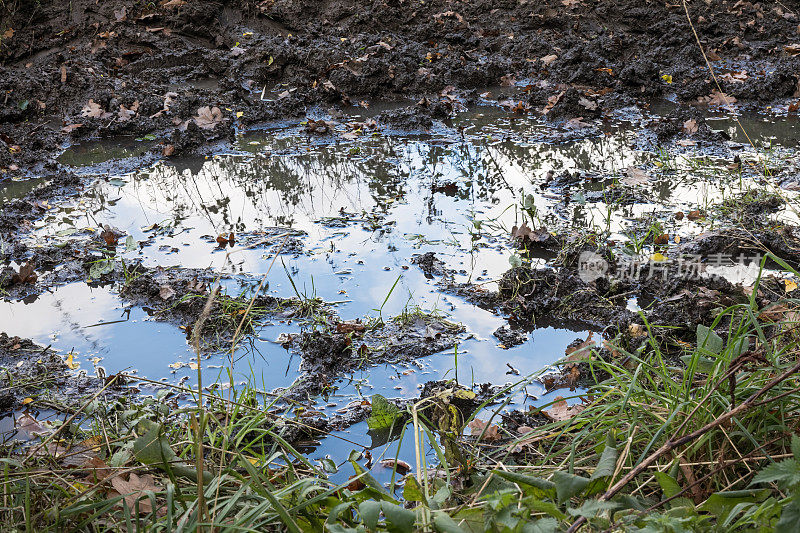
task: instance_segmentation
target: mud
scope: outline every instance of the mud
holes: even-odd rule
[[[455,2],[439,0],[412,5],[404,1],[337,0],[311,4],[294,0],[216,2],[203,0],[178,5],[117,0],[100,5],[86,0],[65,4],[49,0],[40,2],[8,2],[0,10],[3,103],[0,107],[0,132],[7,149],[0,152],[0,165],[10,175],[48,167],[65,141],[93,136],[144,135],[154,133],[159,140],[152,152],[170,155],[192,151],[207,143],[230,139],[235,130],[272,119],[300,117],[318,107],[325,112],[382,101],[412,100],[405,109],[380,113],[378,121],[394,128],[426,129],[451,113],[456,102],[478,102],[475,89],[504,85],[516,111],[549,112],[555,117],[590,117],[640,98],[669,95],[691,105],[715,90],[681,5],[628,1],[605,5],[558,2]],[[689,14],[720,77],[722,91],[740,100],[760,101],[791,97],[797,90],[798,58],[782,49],[796,37],[797,13],[790,8],[762,3],[715,1]],[[678,120],[668,120],[658,134],[671,135]],[[206,107],[219,109],[209,123],[198,110]]]

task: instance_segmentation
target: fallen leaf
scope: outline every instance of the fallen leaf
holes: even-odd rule
[[[471,434],[477,436],[483,434],[482,440],[486,442],[494,442],[500,440],[501,438],[499,431],[499,427],[495,424],[487,427],[487,423],[480,419],[473,419],[467,426],[471,429]]]
[[[693,119],[687,119],[683,124],[683,129],[685,133],[690,134],[696,133],[698,130],[697,120]]]
[[[516,80],[512,74],[506,74],[500,78],[501,86],[503,87],[507,87],[514,86],[516,82]]]
[[[116,476],[111,480],[111,484],[118,493],[123,496],[123,500],[129,509],[133,511],[138,500],[139,513],[143,514],[152,512],[152,501],[144,492],[151,492],[156,493],[161,491],[162,487],[156,484],[153,477],[147,473],[141,476],[131,472],[127,481],[120,476]]]
[[[33,264],[29,261],[23,265],[19,268],[19,272],[12,275],[11,278],[12,283],[34,283],[38,279],[38,275],[35,273]]]
[[[67,71],[65,66],[63,65],[62,65],[60,70],[61,74],[61,83],[65,83],[67,80]]]
[[[137,99],[131,106],[130,108],[125,107],[125,106],[120,104],[118,113],[118,119],[122,122],[126,121],[136,116],[140,104]]]
[[[569,346],[565,349],[566,361],[577,361],[587,359],[587,349],[596,345],[596,341],[592,340],[593,332],[590,331],[586,339],[586,340],[575,346]]]
[[[669,234],[664,233],[666,234],[657,235],[654,239],[654,244],[659,245],[661,245],[668,244],[669,240]]]
[[[572,419],[585,409],[585,405],[581,404],[577,404],[572,406],[568,406],[567,401],[559,396],[554,399],[554,402],[550,408],[542,411],[544,414],[553,421],[564,421]]]
[[[65,361],[66,366],[73,370],[75,370],[79,368],[79,364],[75,362],[74,361],[74,353],[70,352],[67,357]]]
[[[352,333],[362,333],[366,330],[366,326],[362,323],[355,321],[347,321],[343,322],[336,323],[336,329],[337,333],[347,334]]]
[[[721,75],[721,79],[729,82],[736,83],[744,83],[749,77],[745,70],[737,72],[731,72]]]
[[[173,288],[169,285],[160,286],[159,295],[162,300],[168,300],[175,296],[175,292]]]
[[[731,104],[736,103],[737,99],[715,89],[709,96],[701,97],[698,98],[698,102],[706,104],[710,106],[723,106]]]
[[[794,44],[785,45],[784,47],[784,51],[791,55],[795,55],[800,54],[800,44],[796,43],[792,43]]]
[[[126,20],[127,20],[127,10],[126,6],[122,6],[119,10],[114,10],[114,15],[117,22],[122,22]]]
[[[83,126],[82,122],[77,124],[73,124],[67,125],[61,128],[62,133],[70,133],[76,129],[77,129]]]
[[[197,116],[193,117],[195,124],[202,129],[214,129],[224,119],[221,110],[217,107],[204,106],[197,110]]]
[[[115,247],[118,243],[121,233],[107,224],[105,224],[100,234],[100,236],[105,242],[109,247]]]
[[[540,58],[540,61],[544,64],[542,65],[547,66],[549,65],[553,62],[559,58],[556,54],[550,54]]]
[[[404,475],[411,471],[411,465],[404,461],[397,459],[385,459],[380,461],[380,465],[388,469],[395,469],[400,475]]]
[[[785,291],[786,294],[790,293],[794,291],[798,288],[798,284],[794,281],[793,280],[786,278],[788,279],[784,279]]]
[[[92,99],[90,99],[87,104],[82,109],[81,115],[85,117],[96,118],[102,118],[105,114],[105,112],[101,106]]]
[[[163,155],[166,157],[172,156],[174,154],[175,150],[175,146],[171,144],[166,144],[168,145],[165,145],[162,151]]]
[[[216,241],[219,247],[223,248],[227,245],[233,247],[235,243],[235,236],[234,231],[230,233],[222,234],[216,237]]]
[[[687,215],[688,220],[692,221],[697,220],[701,218],[703,218],[703,216],[699,210],[692,210],[694,211],[690,211]]]
[[[170,9],[179,7],[183,6],[187,4],[187,1],[183,0],[170,0],[160,3],[161,7],[162,7]]]
[[[48,433],[31,414],[26,411],[18,417],[16,419],[16,427],[30,436],[37,434]]]
[[[636,186],[649,184],[650,178],[646,172],[636,167],[630,166],[626,168],[626,173],[620,181],[624,184],[630,186]]]

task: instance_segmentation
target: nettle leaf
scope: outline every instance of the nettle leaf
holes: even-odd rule
[[[506,480],[532,488],[533,490],[526,491],[538,498],[544,498],[546,497],[551,499],[555,497],[557,492],[555,483],[551,481],[536,477],[513,472],[509,472],[501,470],[492,470],[493,474]]]
[[[791,448],[793,454],[796,461],[800,461],[800,438],[796,435],[792,435]]]
[[[787,459],[780,462],[770,464],[760,472],[753,478],[752,484],[775,482],[783,491],[800,484],[800,462],[793,459]]]
[[[388,401],[386,398],[379,394],[374,394],[371,399],[372,411],[367,421],[368,426],[370,430],[388,429],[392,427],[399,419],[402,415],[402,411],[396,406]]]
[[[555,519],[551,518],[543,518],[526,525],[524,531],[527,533],[555,533],[558,529],[558,523]]]
[[[659,484],[660,485],[665,499],[670,498],[681,492],[681,488],[677,481],[671,476],[664,472],[654,472],[653,474]],[[670,509],[674,509],[682,507],[693,508],[694,504],[692,501],[685,497],[673,499],[668,505]]]
[[[413,475],[406,476],[403,492],[403,499],[410,502],[415,501],[426,503],[423,489]]]
[[[560,471],[555,471],[552,478],[555,486],[559,503],[567,501],[572,497],[580,493],[586,488],[590,481],[588,478]]]
[[[698,323],[696,332],[698,348],[704,349],[712,353],[717,354],[722,352],[724,345],[722,338],[718,335],[710,328]]]

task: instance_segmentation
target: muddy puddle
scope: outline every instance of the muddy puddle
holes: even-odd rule
[[[412,361],[365,367],[335,375],[323,394],[308,398],[308,408],[332,417],[357,399],[377,393],[390,398],[416,398],[425,382],[458,377],[460,384],[507,384],[544,369],[564,356],[566,346],[598,329],[584,325],[551,323],[521,332],[521,344],[506,347],[494,333],[508,324],[507,319],[468,302],[442,287],[466,282],[489,290],[521,253],[509,238],[512,227],[526,222],[552,233],[575,231],[604,233],[621,247],[649,255],[653,245],[636,242],[642,226],[655,223],[675,241],[713,229],[714,221],[674,217],[675,212],[709,211],[766,180],[758,171],[759,152],[736,146],[741,168],[731,171],[729,158],[688,143],[673,151],[658,150],[643,123],[655,119],[633,110],[612,121],[554,126],[489,108],[463,114],[420,135],[365,131],[355,135],[308,135],[302,125],[281,125],[240,135],[232,146],[217,155],[160,161],[133,172],[115,173],[115,159],[142,156],[155,139],[92,143],[69,148],[60,161],[98,177],[78,199],[53,204],[24,242],[31,247],[76,246],[93,255],[98,265],[110,260],[95,243],[103,226],[115,227],[122,239],[113,261],[123,265],[141,264],[149,268],[212,269],[229,295],[248,297],[268,271],[266,294],[281,298],[320,299],[343,320],[376,318],[410,320],[417,314],[434,314],[465,328],[452,348]],[[58,350],[89,374],[125,371],[158,382],[189,386],[196,382],[193,355],[184,330],[121,296],[119,285],[102,283],[102,270],[90,270],[86,279],[73,279],[35,297],[0,303],[0,322],[15,334]],[[230,354],[215,350],[203,356],[204,382],[252,386],[266,392],[302,383],[301,356],[284,346],[283,339],[307,327],[290,317],[269,317]],[[369,436],[364,421],[308,446],[312,459],[328,455],[343,462],[354,443],[371,449],[387,445]],[[751,130],[786,147],[771,156],[790,160],[796,140],[795,121],[773,120]],[[577,397],[581,389],[548,391],[536,381],[512,398],[509,408],[543,405],[557,395]],[[0,184],[0,200],[18,197],[37,184],[35,180]],[[794,210],[785,206],[768,216],[781,223],[797,221]],[[708,123],[718,130],[736,129],[729,119],[715,118]],[[532,264],[544,266],[554,255],[525,256]],[[234,243],[220,248],[217,237],[235,235]],[[136,386],[148,394],[159,385],[145,381]],[[70,265],[61,263],[46,274],[54,276]],[[437,260],[419,260],[431,252]],[[731,130],[732,143],[742,142]],[[794,193],[782,190],[791,203]]]

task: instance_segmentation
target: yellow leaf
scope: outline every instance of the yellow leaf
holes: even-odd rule
[[[22,405],[26,405],[31,403],[35,400],[31,399],[33,398],[27,397],[21,401]]]
[[[798,284],[794,281],[790,279],[784,279],[785,289],[785,291],[788,295],[788,293],[792,292],[798,288]]]
[[[656,252],[658,253],[654,253],[651,257],[651,260],[655,262],[662,262],[667,260],[668,258],[664,255],[663,254]]]
[[[197,370],[198,368],[198,367],[197,363],[191,362],[193,363],[189,363],[189,365],[188,365],[191,370]]]
[[[77,369],[79,366],[79,364],[74,362],[73,357],[74,359],[74,355],[71,351],[67,357],[66,361],[65,362],[68,367],[73,370]]]
[[[668,74],[663,74],[660,78],[668,84],[671,84],[673,81],[672,76]]]
[[[236,118],[240,118],[242,117],[244,113],[240,111],[236,112]]]

